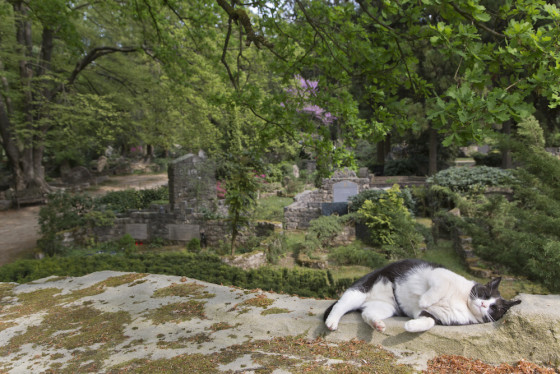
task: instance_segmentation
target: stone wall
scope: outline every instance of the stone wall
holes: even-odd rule
[[[305,191],[295,196],[294,203],[284,208],[284,227],[289,230],[303,230],[309,227],[309,222],[314,219],[321,217],[321,205],[320,200],[323,196],[321,190],[314,190],[312,191]]]

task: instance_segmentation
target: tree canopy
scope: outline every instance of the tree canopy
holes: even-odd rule
[[[551,144],[558,138],[560,91],[560,11],[556,5],[544,1],[412,0],[391,1],[341,0],[129,0],[96,2],[59,0],[0,0],[0,131],[3,154],[10,167],[15,189],[46,188],[44,168],[46,163],[81,162],[110,145],[124,149],[144,144],[166,151],[178,144],[185,149],[227,153],[250,149],[259,154],[288,143],[316,156],[326,172],[330,164],[356,166],[351,151],[359,138],[376,143],[391,135],[431,133],[430,142],[436,142],[438,133],[444,146],[479,142],[505,131],[532,114],[540,121]]]

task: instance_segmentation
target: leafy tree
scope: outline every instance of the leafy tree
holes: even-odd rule
[[[80,27],[94,5],[88,4],[77,4],[71,1],[55,0],[47,2],[39,1],[15,1],[0,1],[0,16],[2,27],[0,37],[3,47],[0,56],[0,72],[2,80],[0,107],[0,132],[3,147],[8,158],[14,179],[15,188],[19,191],[34,187],[43,191],[48,190],[42,163],[46,145],[46,136],[52,128],[66,93],[71,91],[81,73],[95,66],[94,62],[103,57],[117,53],[130,53],[138,51],[138,45],[130,45],[127,39],[117,37],[102,44],[95,43]],[[105,7],[105,11],[111,11],[111,6]]]

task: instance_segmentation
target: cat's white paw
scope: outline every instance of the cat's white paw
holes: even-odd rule
[[[326,327],[330,330],[333,331],[337,330],[338,325],[338,321],[334,318],[327,318],[327,319],[325,322]]]
[[[420,317],[420,318],[407,321],[404,326],[405,330],[409,332],[421,332],[426,331],[433,327],[435,325],[435,321],[431,318],[427,317]]]
[[[380,320],[375,320],[377,321],[373,321],[373,326],[376,330],[380,332],[384,332],[386,328],[386,326],[384,322]]]

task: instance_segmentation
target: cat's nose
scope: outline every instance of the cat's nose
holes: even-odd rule
[[[485,308],[486,306],[484,302],[481,302],[481,306]]]

